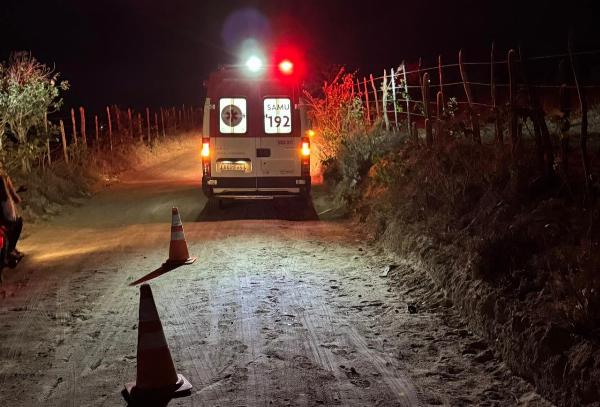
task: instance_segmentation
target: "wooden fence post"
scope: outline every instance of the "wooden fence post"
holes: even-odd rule
[[[371,117],[369,101],[369,94],[367,86],[367,81],[365,77],[364,79],[364,87],[366,103],[367,117],[368,123],[371,124]]]
[[[121,114],[120,110],[117,105],[114,105],[114,109],[116,118],[117,133],[119,134],[119,141],[122,145],[123,141],[123,135],[121,119]]]
[[[131,138],[133,141],[134,136],[133,135],[133,120],[131,108],[128,108],[127,115],[128,113],[128,120],[129,138]]]
[[[385,69],[384,68],[383,81],[383,86],[382,107],[385,126],[388,131],[390,127],[389,122],[387,107],[387,94],[388,90],[387,73]]]
[[[69,158],[67,148],[67,144],[65,130],[64,124],[63,120],[60,120],[61,141],[62,143],[64,159],[67,164],[69,164]]]
[[[418,143],[419,139],[418,131],[416,122],[413,121],[411,125],[411,137],[415,143]]]
[[[439,84],[440,88],[439,91],[441,94],[441,107],[439,110],[438,117],[442,118],[441,117],[440,112],[443,116],[444,110],[445,112],[444,97],[443,75],[442,66],[442,57],[440,54],[438,57],[438,74]],[[436,103],[437,101],[437,96],[436,98]]]
[[[476,143],[481,144],[481,137],[478,117],[473,104],[473,99],[469,82],[466,70],[463,59],[462,50],[459,50],[459,64],[461,76],[463,83],[464,88],[468,103],[468,108],[471,120],[473,135],[473,139]]]
[[[72,133],[73,141],[76,146],[78,145],[77,134],[76,121],[74,108],[72,108],[71,111],[72,129]]]
[[[49,167],[52,163],[51,153],[50,146],[50,137],[48,129],[48,125],[47,112],[45,114],[44,124],[46,141],[47,158]]]
[[[360,82],[358,78],[356,79],[356,83],[358,98],[362,100],[362,91]]]
[[[137,116],[138,128],[139,137],[140,143],[143,143],[143,131],[142,118],[141,113],[138,112]]]
[[[158,114],[155,110],[154,115],[155,128],[156,134],[156,139],[158,140],[160,137],[160,132],[158,124]]]
[[[110,151],[113,151],[113,144],[112,125],[112,121],[111,117],[110,108],[108,105],[106,108],[107,113],[108,127],[109,141]]]
[[[98,117],[96,114],[94,118],[95,120],[95,144],[96,148],[99,148],[99,126]]]
[[[408,84],[407,80],[406,67],[405,63],[403,60],[402,65],[404,84],[404,91],[406,100],[407,118],[408,136],[411,137],[412,133],[411,113],[410,110],[410,100]]]
[[[531,112],[530,114],[534,124],[536,139],[536,144],[538,144],[538,155],[541,159],[541,170],[548,176],[552,176],[554,172],[554,153],[549,131],[545,120],[544,113],[538,94],[534,86],[530,85],[528,71],[525,63],[526,59],[521,53],[521,69],[524,82],[529,96],[531,107]]]
[[[164,110],[161,106],[160,112],[161,122],[162,132],[163,138],[166,138],[165,124],[164,115]]]
[[[151,142],[151,133],[150,114],[150,109],[148,108],[146,108],[146,113],[147,131],[147,135],[148,143],[150,146]]]
[[[497,107],[496,94],[495,71],[495,45],[496,44],[492,43],[491,51],[490,64],[490,84],[491,94],[492,110],[494,114],[495,124],[495,129],[496,141],[499,145],[503,145],[504,141],[503,137],[503,133],[499,109]]]
[[[421,91],[422,93],[423,107],[425,118],[425,135],[426,145],[431,147],[433,143],[432,128],[431,124],[430,105],[429,79],[429,73],[426,72],[423,76],[422,81]]]
[[[83,146],[87,147],[86,123],[85,114],[85,109],[82,107],[79,108],[80,114],[80,128]]]
[[[567,84],[562,83],[559,92],[559,104],[562,115],[559,122],[560,128],[561,157],[561,162],[564,174],[568,173],[568,157],[569,146],[570,112],[571,110],[569,101]]]
[[[436,133],[437,143],[439,143],[445,138],[443,135],[443,93],[441,90],[436,93],[436,116],[437,120]]]
[[[535,150],[538,169],[545,173],[546,169],[545,164],[545,159],[541,128],[538,120],[537,119],[537,103],[536,98],[529,84],[525,70],[525,59],[519,47],[520,67],[524,83],[527,90],[529,102],[529,115],[532,121],[534,130]],[[518,133],[520,141],[522,138],[522,123],[519,123],[519,131]]]
[[[396,94],[395,77],[396,73],[392,67],[391,72],[391,77],[392,95],[392,99],[394,111],[394,115],[395,125],[396,129],[398,129],[398,118],[397,111],[396,98]]]
[[[373,76],[374,75],[370,74],[370,81],[372,89],[373,89],[375,102],[377,118],[377,120],[380,116],[380,110],[379,106],[377,89],[376,89]]]
[[[509,133],[511,141],[511,151],[514,159],[519,155],[520,145],[520,141],[518,135],[518,120],[516,102],[516,83],[515,60],[515,51],[511,49],[508,53],[508,57],[509,87],[509,96],[510,122]]]
[[[167,131],[168,132],[172,132],[173,128],[173,123],[172,110],[170,107],[169,109],[165,109],[165,123]]]
[[[430,103],[429,80],[429,73],[425,73],[423,76],[422,81],[421,91],[422,95],[423,107],[424,115],[426,118],[430,118]]]

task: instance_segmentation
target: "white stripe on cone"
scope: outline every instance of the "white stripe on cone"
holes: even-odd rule
[[[174,241],[178,241],[185,240],[184,232],[182,231],[180,232],[172,232],[171,235],[171,240]]]
[[[172,226],[182,226],[182,222],[179,214],[177,213],[172,216]]]

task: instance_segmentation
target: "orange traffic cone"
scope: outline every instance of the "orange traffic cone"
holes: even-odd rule
[[[171,238],[169,250],[169,257],[165,263],[165,265],[172,266],[188,264],[192,263],[197,259],[194,257],[190,257],[184,233],[182,222],[177,207],[172,207],[172,215]]]
[[[139,323],[138,330],[137,363],[137,375],[136,382],[126,384],[123,394],[127,401],[135,405],[141,402],[145,405],[153,405],[146,402],[151,401],[166,400],[189,395],[192,385],[185,377],[177,373],[167,344],[151,290],[149,284],[142,284],[140,288]]]

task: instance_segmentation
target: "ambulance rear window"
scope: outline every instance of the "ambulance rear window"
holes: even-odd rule
[[[292,131],[292,107],[290,98],[264,98],[264,129],[266,134],[290,134]]]
[[[221,134],[245,134],[247,131],[247,103],[245,98],[222,98],[219,100],[220,124],[219,128]]]

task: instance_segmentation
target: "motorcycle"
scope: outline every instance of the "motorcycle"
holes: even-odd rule
[[[0,285],[3,280],[2,274],[4,267],[8,265],[8,247],[7,230],[4,226],[0,226]]]
[[[8,229],[5,225],[0,225],[0,285],[3,281],[3,271],[5,267],[14,268],[22,258],[15,259],[11,259],[9,251],[9,234]],[[25,192],[28,189],[24,186],[20,186],[17,190],[17,193]]]

